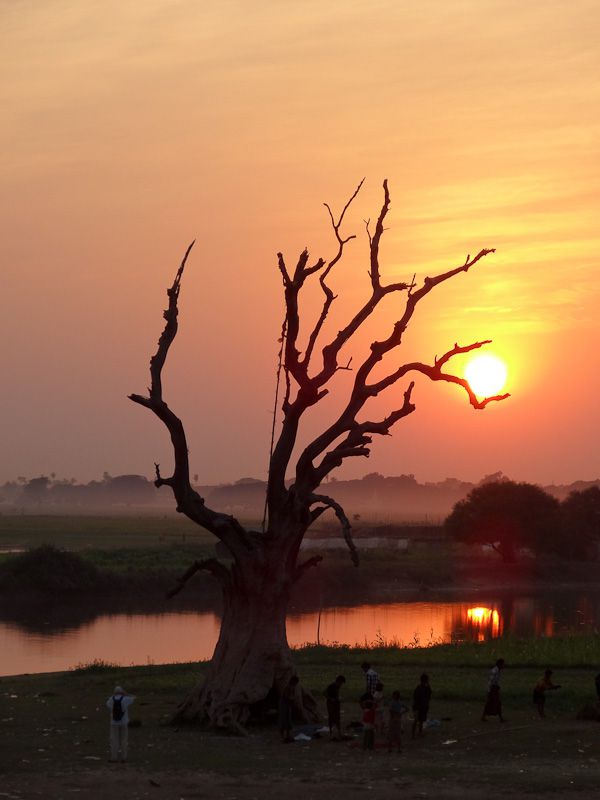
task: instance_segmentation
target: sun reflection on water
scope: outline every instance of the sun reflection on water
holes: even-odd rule
[[[482,606],[467,608],[466,621],[466,626],[474,632],[477,641],[483,641],[487,638],[496,638],[502,634],[502,621],[499,612],[495,609]]]

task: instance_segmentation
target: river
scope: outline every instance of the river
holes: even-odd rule
[[[516,636],[550,636],[573,632],[586,632],[600,628],[600,594],[578,592],[523,595],[499,598],[481,596],[474,602],[435,600],[424,602],[401,602],[326,608],[319,612],[291,613],[288,618],[288,640],[293,647],[309,643],[359,645],[381,643],[415,646],[434,643],[470,640],[480,641],[509,634]],[[15,621],[0,620],[0,675],[59,671],[98,660],[124,665],[185,662],[210,658],[218,635],[220,620],[215,613],[183,611],[175,613],[111,613],[98,615],[79,623],[65,620],[64,625],[54,617],[51,624],[39,618]]]

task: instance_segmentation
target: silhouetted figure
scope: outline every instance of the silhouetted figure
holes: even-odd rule
[[[498,716],[501,723],[505,721],[502,715],[502,711],[500,689],[500,678],[501,672],[504,668],[505,662],[503,658],[499,658],[494,666],[490,671],[488,681],[488,692],[485,705],[481,719],[482,722],[485,722],[487,716]]]
[[[382,682],[378,681],[373,696],[373,700],[375,711],[375,729],[376,733],[381,734],[384,729],[384,686]]]
[[[360,665],[365,675],[366,684],[365,688],[368,693],[373,697],[379,678],[378,673],[372,668],[370,662],[364,662]]]
[[[292,740],[293,711],[295,703],[296,691],[299,681],[298,676],[294,675],[290,679],[282,691],[280,696],[278,710],[278,718],[280,734],[284,743],[291,742]]]
[[[113,695],[107,700],[106,705],[110,712],[110,761],[115,762],[119,760],[124,763],[127,759],[128,751],[128,726],[129,722],[128,709],[130,705],[134,702],[135,697],[126,693],[121,686],[116,686]]]
[[[598,673],[595,678],[595,684],[597,696],[597,697],[600,702],[600,673]]]
[[[553,684],[551,677],[553,673],[551,669],[546,669],[544,674],[536,684],[533,690],[533,704],[537,707],[539,715],[544,718],[545,714],[545,709],[546,691],[560,689],[560,685]]]
[[[429,678],[427,674],[423,673],[420,678],[420,681],[413,693],[412,709],[414,718],[412,729],[412,738],[414,739],[417,734],[421,736],[423,732],[423,724],[427,719],[432,692],[429,682]]]
[[[362,718],[363,728],[363,749],[370,750],[374,750],[375,730],[375,708],[373,700],[367,700],[364,705]]]
[[[367,702],[373,702],[374,699],[372,694],[368,691],[362,694],[359,698],[359,706],[363,711]]]
[[[388,742],[388,752],[391,752],[395,745],[398,754],[401,752],[402,715],[408,708],[400,701],[400,691],[393,691],[389,709]]]
[[[341,709],[340,690],[342,686],[347,681],[343,675],[338,675],[333,683],[326,688],[325,693],[327,707],[329,731],[331,739],[337,740],[341,740]]]

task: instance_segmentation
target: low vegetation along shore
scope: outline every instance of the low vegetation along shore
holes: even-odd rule
[[[283,745],[272,721],[250,726],[247,738],[234,738],[196,727],[173,727],[167,723],[176,704],[202,675],[205,664],[183,664],[126,668],[97,663],[63,673],[0,678],[0,766],[3,796],[14,798],[69,797],[84,791],[90,800],[108,797],[114,791],[126,797],[186,798],[318,798],[393,797],[480,798],[490,793],[507,797],[592,797],[600,778],[600,723],[576,719],[581,708],[595,705],[594,677],[600,666],[600,636],[530,641],[503,640],[481,644],[446,645],[422,649],[304,648],[296,652],[297,669],[303,685],[315,695],[325,718],[323,689],[340,672],[348,679],[343,691],[343,723],[360,719],[357,701],[365,680],[359,666],[366,657],[373,663],[385,685],[386,696],[396,689],[408,700],[422,670],[429,672],[433,693],[430,717],[440,723],[427,729],[422,739],[411,741],[407,719],[402,754],[389,754],[384,744],[368,754],[361,749],[359,737],[331,743],[327,736]],[[108,764],[108,713],[104,703],[117,683],[136,696],[130,738],[130,761],[124,765]],[[506,722],[502,725],[494,718],[480,722],[489,666],[501,655],[507,660],[502,689]],[[531,703],[532,687],[549,664],[562,688],[548,697],[546,719],[539,718]]]

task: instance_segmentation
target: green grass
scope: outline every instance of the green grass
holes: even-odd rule
[[[427,647],[399,647],[389,644],[364,648],[341,645],[336,647],[311,645],[300,648],[294,652],[297,663],[346,664],[358,664],[365,660],[391,667],[400,666],[419,666],[424,660],[430,665],[441,668],[480,668],[493,664],[500,656],[513,668],[543,668],[547,666],[571,668],[592,669],[600,667],[600,633],[563,637],[520,639],[508,636],[483,642],[465,642],[457,644],[437,644]]]

